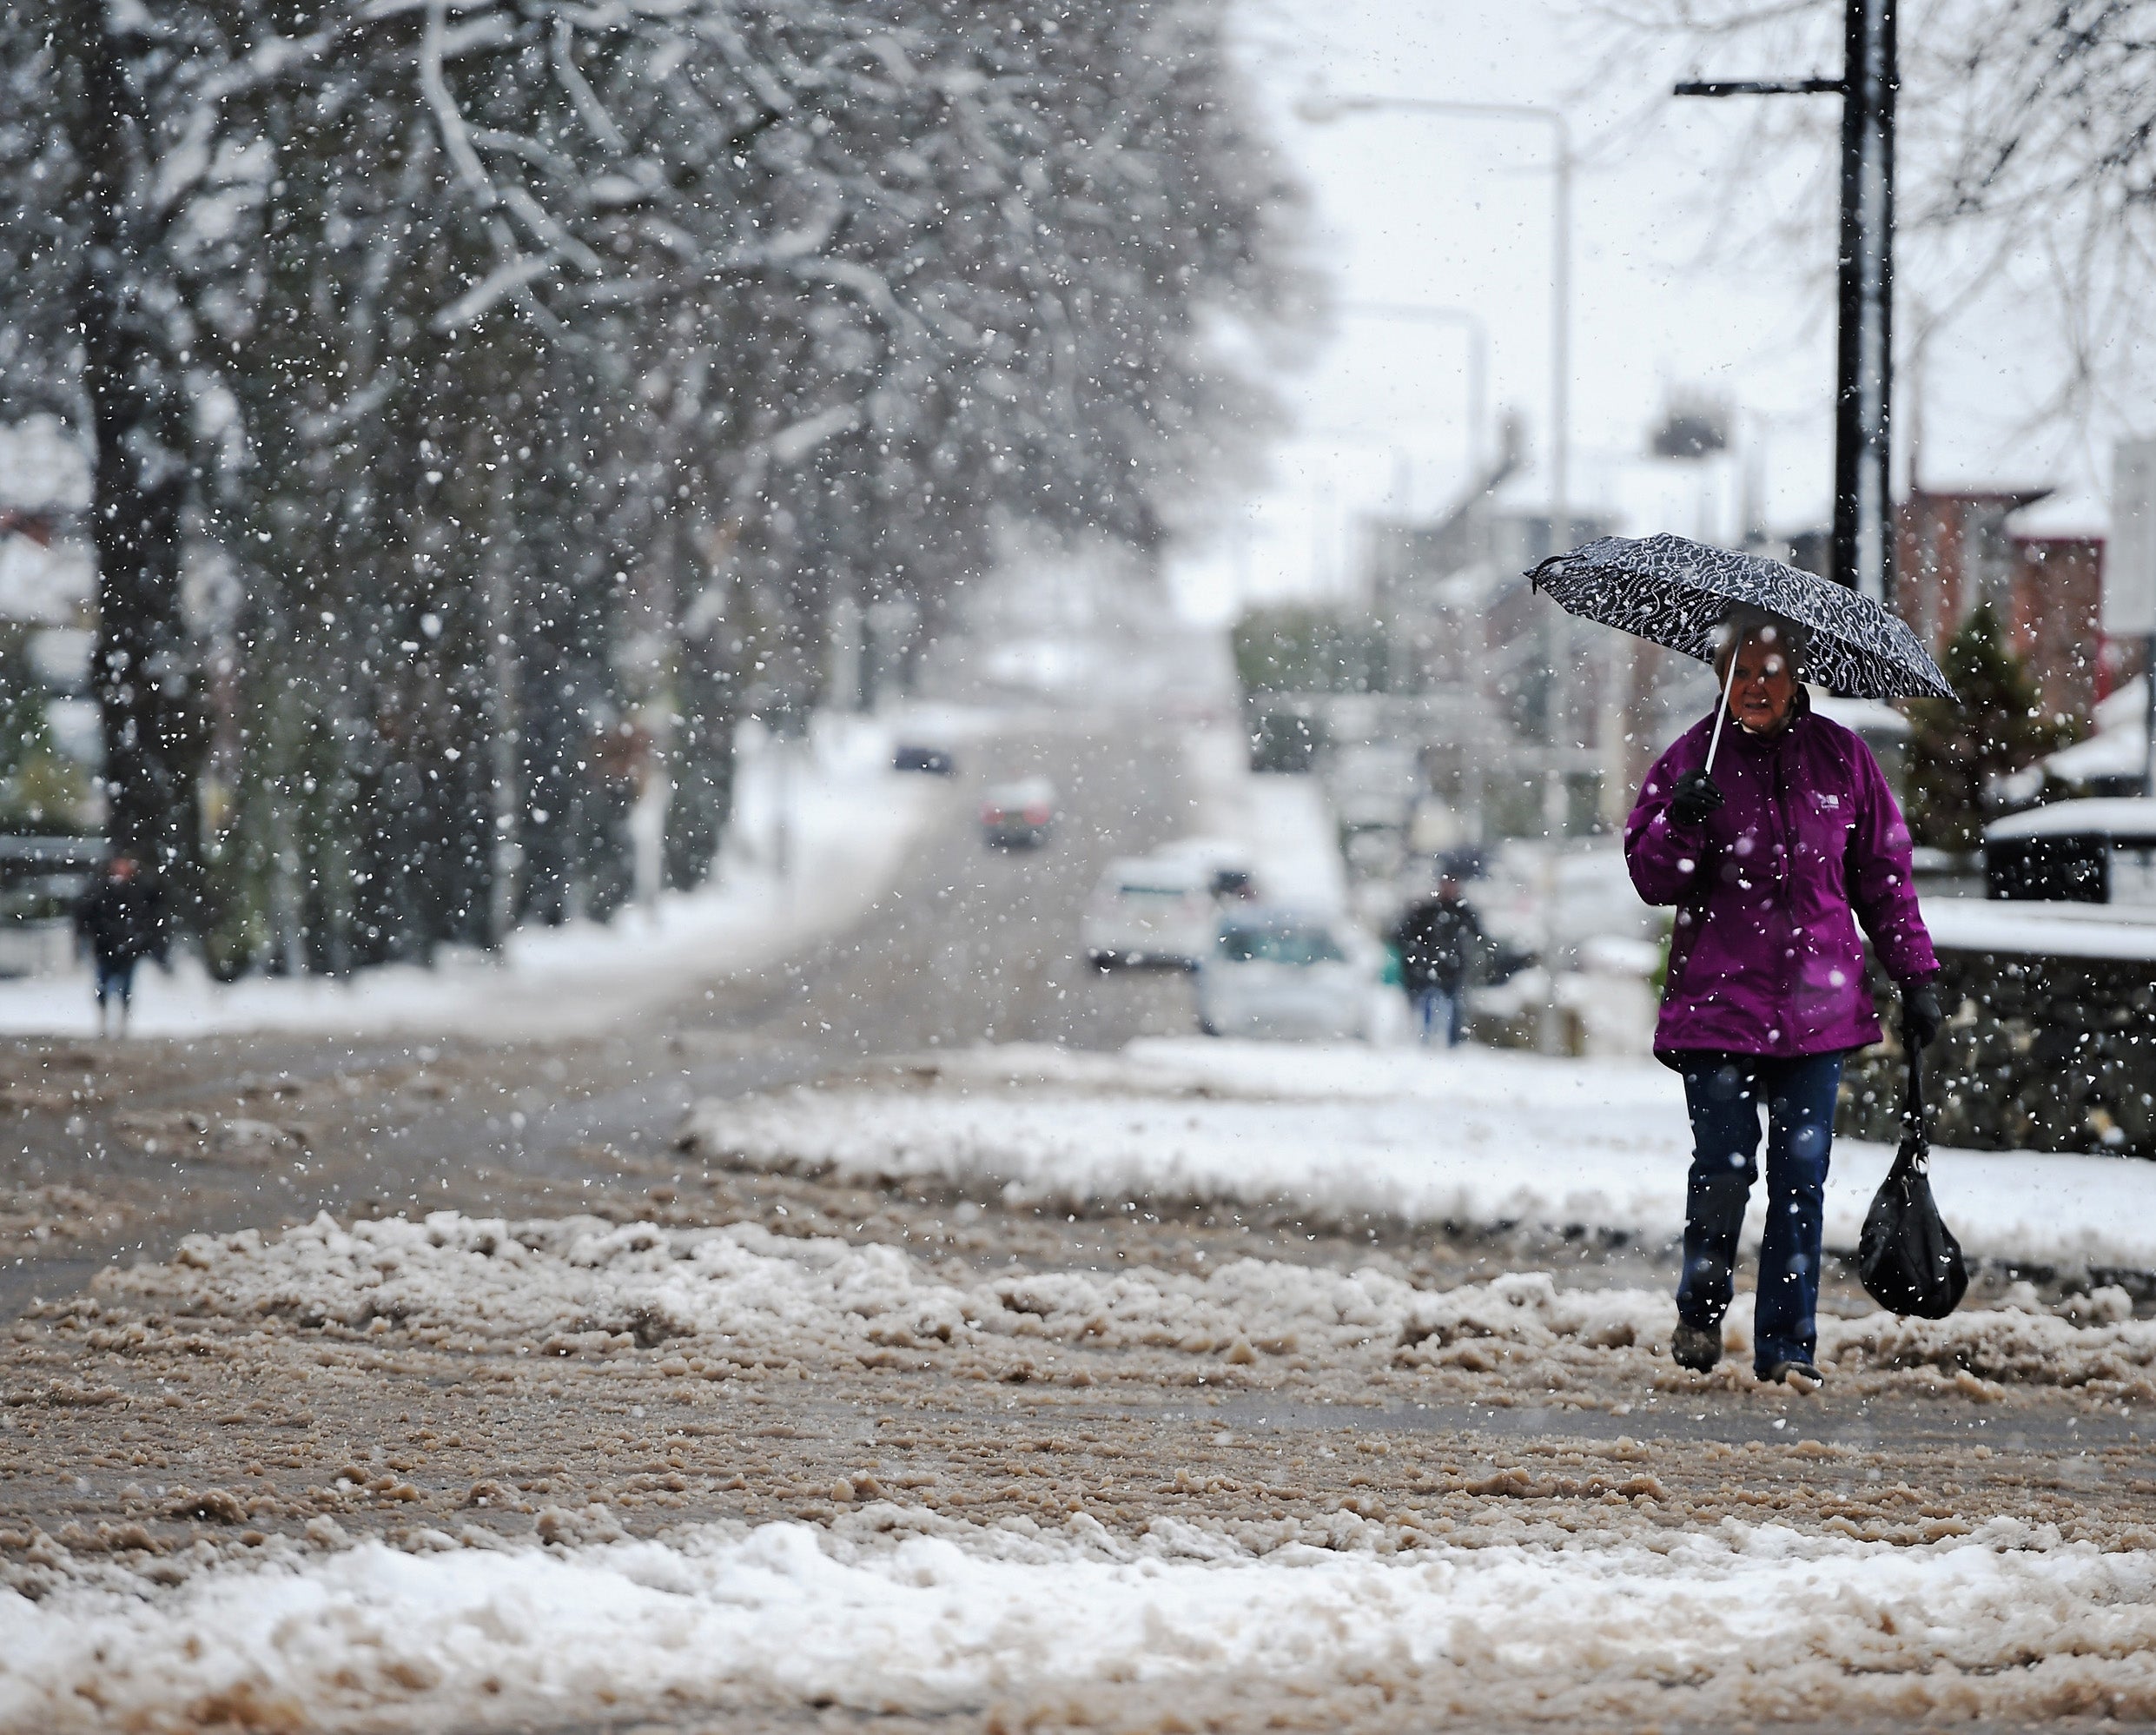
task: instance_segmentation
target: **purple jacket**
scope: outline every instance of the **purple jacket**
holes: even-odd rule
[[[1889,976],[1906,986],[1939,970],[1911,881],[1911,839],[1893,795],[1871,752],[1854,732],[1813,713],[1801,688],[1790,725],[1775,737],[1755,737],[1728,723],[1713,772],[1725,804],[1697,829],[1676,826],[1667,811],[1677,778],[1703,765],[1714,719],[1704,719],[1679,738],[1652,767],[1625,830],[1625,852],[1633,884],[1648,904],[1678,906],[1655,1048],[1658,1054],[1696,1049],[1789,1057],[1860,1048],[1882,1036],[1868,988],[1859,920]]]

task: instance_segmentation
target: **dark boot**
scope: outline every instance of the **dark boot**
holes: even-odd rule
[[[1824,1383],[1823,1375],[1815,1364],[1806,1361],[1791,1360],[1776,1362],[1765,1377],[1769,1383],[1785,1383],[1801,1394],[1808,1394],[1819,1389]]]
[[[1708,1373],[1718,1363],[1722,1352],[1722,1333],[1718,1325],[1712,1328],[1696,1327],[1680,1321],[1676,1328],[1671,1349],[1672,1359],[1680,1366],[1698,1373]]]

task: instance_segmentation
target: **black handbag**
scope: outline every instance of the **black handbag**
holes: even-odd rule
[[[1904,1032],[1909,1066],[1903,1135],[1893,1167],[1873,1199],[1859,1238],[1858,1272],[1863,1288],[1881,1306],[1898,1314],[1937,1319],[1950,1314],[1961,1300],[1969,1281],[1961,1248],[1940,1215],[1928,1181],[1928,1136],[1919,1048]]]

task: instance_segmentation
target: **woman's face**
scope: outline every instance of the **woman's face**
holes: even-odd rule
[[[1769,633],[1748,636],[1736,651],[1730,694],[1730,709],[1739,723],[1756,732],[1773,732],[1788,720],[1797,685],[1789,658]]]

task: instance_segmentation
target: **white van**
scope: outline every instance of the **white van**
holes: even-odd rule
[[[1219,909],[1209,888],[1209,868],[1187,859],[1142,858],[1114,861],[1101,876],[1089,901],[1081,925],[1081,936],[1090,963],[1102,970],[1123,965],[1192,969],[1212,944]]]
[[[1187,863],[1201,872],[1210,895],[1221,903],[1253,900],[1257,895],[1258,877],[1253,859],[1245,846],[1228,839],[1200,836],[1181,838],[1157,850],[1150,859],[1164,862]]]

